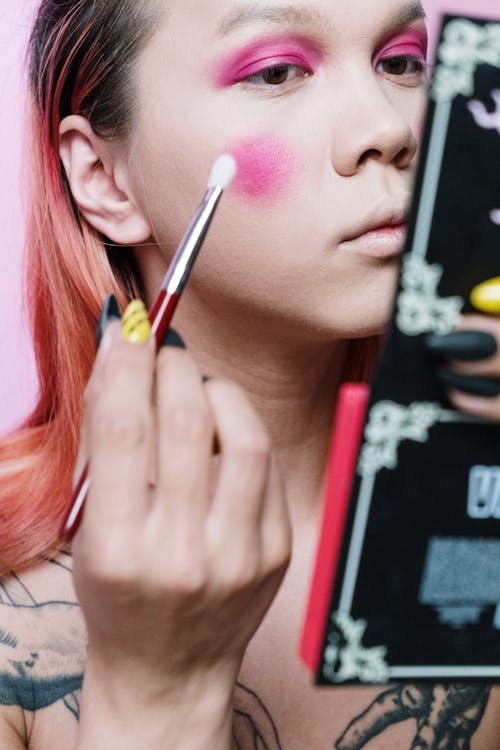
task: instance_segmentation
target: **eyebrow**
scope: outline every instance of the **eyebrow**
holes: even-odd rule
[[[420,1],[419,0],[409,3],[396,13],[393,21],[395,21],[397,25],[403,26],[417,20],[423,20],[426,18],[426,14]]]
[[[256,7],[254,3],[247,3],[234,10],[224,18],[216,33],[217,37],[225,36],[238,29],[253,24],[284,24],[323,29],[331,27],[331,19],[325,14],[317,10],[304,6],[280,6]],[[416,20],[426,19],[425,13],[420,1],[417,0],[409,3],[399,10],[390,19],[390,26],[404,26]]]
[[[323,27],[330,24],[330,19],[323,13],[305,6],[256,7],[254,2],[239,7],[225,17],[217,31],[217,37],[224,36],[240,28],[253,24],[284,24],[311,27]]]

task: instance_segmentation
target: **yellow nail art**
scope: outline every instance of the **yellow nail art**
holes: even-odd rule
[[[471,293],[470,298],[472,305],[478,310],[485,313],[496,314],[500,314],[500,277],[499,276],[482,283],[474,288]]]
[[[151,327],[147,311],[142,301],[138,300],[133,300],[126,309],[122,317],[122,335],[125,340],[134,343],[142,343],[149,339],[151,331]]]

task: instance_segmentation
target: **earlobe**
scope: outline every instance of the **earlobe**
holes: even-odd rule
[[[65,118],[60,124],[60,155],[74,200],[84,218],[96,229],[115,243],[129,246],[147,242],[151,237],[151,230],[141,211],[131,194],[116,182],[116,166],[109,144],[95,134],[87,120],[80,116],[72,115]]]

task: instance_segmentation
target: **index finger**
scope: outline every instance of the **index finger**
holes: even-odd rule
[[[148,472],[152,438],[152,413],[151,398],[154,374],[155,346],[152,338],[145,343],[129,343],[112,331],[110,347],[99,371],[98,382],[87,403],[89,466],[90,489],[87,498],[82,530],[97,544],[103,544],[111,533],[137,534],[137,525],[143,521],[147,507]]]

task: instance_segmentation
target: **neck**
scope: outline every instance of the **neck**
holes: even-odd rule
[[[269,314],[247,312],[243,317],[237,304],[232,307],[230,300],[221,301],[218,308],[203,299],[192,279],[187,287],[176,311],[174,327],[182,336],[204,375],[226,378],[238,383],[249,396],[268,430],[281,468],[293,523],[316,522],[322,499],[322,488],[337,394],[345,363],[348,344],[344,341],[313,342],[304,331],[298,331],[294,337],[290,335],[291,325],[280,321],[271,322]],[[159,287],[165,268],[163,255],[155,250],[146,256],[143,249],[138,257],[147,294],[147,301],[150,306]]]
[[[188,349],[194,354],[203,375],[227,378],[239,384],[249,396],[268,430],[282,471],[292,514],[301,522],[315,518],[321,502],[321,492],[339,383],[344,365],[346,346],[345,342],[332,342],[316,344],[287,340],[275,330],[269,331],[269,323],[247,317],[243,321],[226,309],[219,311],[209,310],[193,293],[186,293],[178,308],[174,326],[185,339]]]

